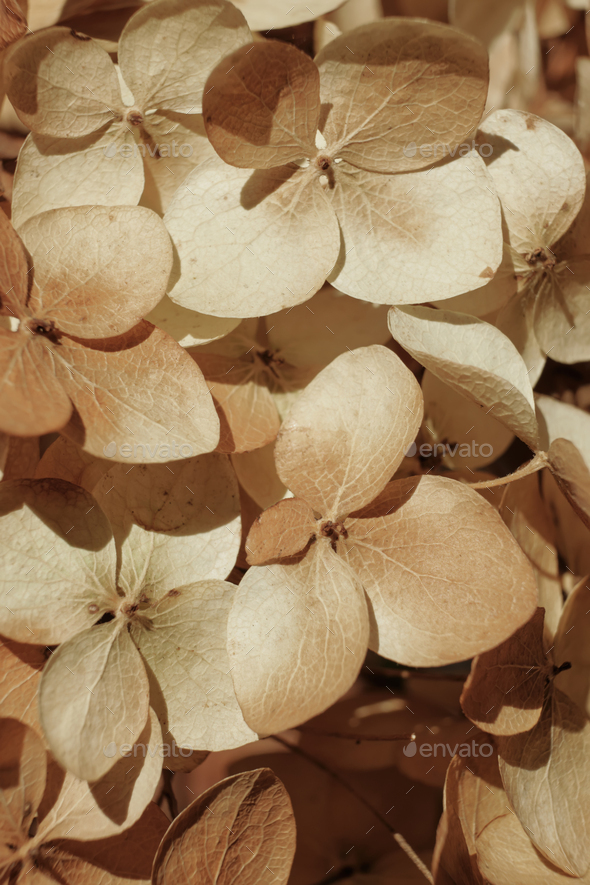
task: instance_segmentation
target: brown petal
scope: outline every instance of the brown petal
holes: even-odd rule
[[[259,565],[291,556],[303,550],[318,528],[311,507],[301,498],[286,498],[267,510],[254,521],[246,541],[247,560],[250,565]]]
[[[265,41],[244,46],[227,56],[211,73],[204,87],[203,112],[207,134],[215,149],[225,162],[241,168],[270,168],[316,154],[315,140],[320,114],[319,75],[317,67],[307,55],[292,45],[276,41]]]

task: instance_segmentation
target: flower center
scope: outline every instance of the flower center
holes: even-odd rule
[[[531,252],[524,255],[525,260],[531,267],[538,268],[542,268],[545,270],[552,270],[556,263],[556,258],[550,251],[542,247],[538,247]]]

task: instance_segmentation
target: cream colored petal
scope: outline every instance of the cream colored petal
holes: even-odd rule
[[[241,485],[247,493],[261,508],[266,509],[281,500],[288,493],[277,473],[274,456],[275,445],[272,443],[259,449],[248,452],[232,454],[231,461]]]
[[[149,702],[149,687],[145,668],[123,620],[116,619],[81,632],[61,645],[53,654],[43,672],[40,688],[39,703],[41,722],[52,753],[61,766],[83,781],[96,781],[103,777],[113,765],[113,757],[109,751],[109,746],[127,743],[143,731],[148,716]]]
[[[140,818],[151,801],[160,779],[162,767],[162,737],[161,730],[154,712],[150,709],[146,725],[133,736],[128,731],[122,747],[106,747],[108,753],[115,751],[116,758],[110,757],[111,768],[101,779],[90,784],[80,780],[70,773],[65,773],[54,763],[50,764],[48,782],[50,789],[47,798],[52,804],[40,825],[40,831],[46,840],[65,839],[80,841],[103,839],[125,831]],[[100,755],[105,758],[100,747]]]
[[[352,685],[364,660],[368,631],[368,621],[364,594],[355,574],[332,550],[327,539],[314,544],[302,560],[294,564],[250,568],[239,586],[228,622],[228,648],[237,698],[248,724],[258,733],[269,734],[297,725],[327,708]]]
[[[568,439],[576,446],[583,458],[586,465],[590,470],[590,417],[586,411],[552,397],[540,394],[536,394],[535,398],[539,415],[539,422],[541,429],[541,448],[546,451],[554,440],[561,438]]]
[[[2,858],[2,867],[6,862],[7,851],[13,850],[26,841],[29,828],[40,804],[44,793],[46,777],[46,752],[42,739],[29,727],[15,719],[3,718],[0,722],[0,763],[3,774],[0,790],[0,825],[3,833]]]
[[[156,307],[146,315],[146,319],[165,332],[184,347],[199,346],[219,339],[227,335],[239,325],[241,319],[215,317],[182,307],[172,301],[166,294]]]
[[[259,565],[293,556],[303,551],[310,541],[314,540],[318,526],[311,508],[303,499],[289,498],[279,502],[257,517],[250,528],[245,545],[248,564]]]
[[[510,339],[522,357],[526,367],[530,384],[534,387],[539,379],[546,363],[546,356],[537,339],[534,330],[534,291],[528,288],[523,293],[512,298],[508,302],[492,320],[499,330]]]
[[[487,413],[493,411],[494,416],[535,451],[539,443],[533,393],[524,362],[510,340],[494,326],[469,315],[421,307],[392,308],[389,316],[390,328],[395,339],[416,359],[456,391],[479,405]]]
[[[399,465],[409,444],[414,440],[422,419],[423,405],[422,395],[414,376],[397,356],[383,346],[375,345],[342,354],[331,363],[307,386],[285,418],[275,446],[275,459],[280,480],[297,496],[302,498],[322,515],[334,521],[367,504],[381,492]]]
[[[310,21],[334,9],[341,4],[342,0],[314,0],[312,10],[305,4],[305,0],[254,0],[236,0],[234,5],[242,12],[251,28],[258,31],[266,31],[270,29],[288,27]]]
[[[499,761],[503,784],[512,807],[536,848],[549,861],[571,875],[581,877],[587,872],[590,862],[590,770],[588,763],[590,748],[590,724],[584,714],[562,691],[548,689],[545,705],[539,722],[531,732],[499,739]]]
[[[179,747],[213,751],[228,750],[257,739],[256,735],[245,723],[234,692],[227,649],[227,622],[236,589],[235,585],[223,581],[209,580],[177,588],[145,612],[151,624],[148,629],[134,629],[133,636],[148,671],[154,708],[160,717],[163,733]]]
[[[49,31],[33,34],[12,48],[5,62],[5,87],[9,98],[23,123],[38,134],[59,137],[79,138],[94,132],[115,119],[122,109],[122,101],[116,71],[108,53],[93,40],[81,36],[67,27],[56,27]]]
[[[590,258],[570,261],[554,275],[549,284],[543,286],[535,303],[534,320],[534,333],[541,347],[551,359],[568,364],[590,360]]]
[[[345,163],[335,167],[336,185],[332,193],[332,203],[341,228],[342,244],[338,261],[329,278],[335,286],[350,295],[368,301],[390,304],[416,303],[446,299],[485,285],[501,262],[502,244],[500,206],[484,163],[476,154],[469,154],[425,171],[394,175],[381,175],[356,169]]]
[[[119,41],[119,62],[123,76],[139,107],[143,109],[162,108],[183,113],[200,113],[203,87],[209,72],[217,60],[252,39],[244,17],[233,5],[225,0],[207,0],[198,4],[185,0],[155,0],[134,14],[124,29]]]
[[[519,253],[529,253],[538,248],[548,249],[566,232],[581,208],[585,191],[585,171],[582,157],[572,140],[555,126],[539,117],[521,111],[507,110],[494,111],[482,124],[480,137],[492,145],[493,152],[486,164],[503,206],[509,234],[509,244]]]
[[[412,666],[438,666],[465,659],[494,647],[529,620],[537,607],[537,590],[531,566],[493,507],[472,489],[457,481],[435,476],[421,476],[392,482],[374,503],[344,523],[349,536],[341,542],[349,564],[359,576],[370,599],[371,647],[387,658]]]
[[[155,462],[194,455],[213,450],[219,441],[219,423],[213,402],[201,372],[194,362],[172,338],[145,320],[123,335],[85,343],[65,338],[51,350],[56,374],[76,408],[73,418],[63,428],[63,434],[93,455],[111,457],[132,463]],[[169,437],[174,430],[173,442]]]
[[[116,465],[104,475],[94,490],[95,496],[108,515],[122,559],[118,580],[125,593],[135,600],[145,590],[150,597],[157,597],[180,586],[207,579],[224,579],[234,566],[240,543],[240,512],[237,482],[227,455],[212,454],[159,465]]]
[[[330,152],[357,167],[378,172],[406,172],[431,165],[421,148],[437,143],[454,148],[468,136],[477,125],[484,109],[488,78],[487,54],[479,42],[464,33],[439,23],[401,18],[388,18],[358,27],[330,41],[315,59],[320,70],[322,103],[328,106],[327,120],[321,128]]]
[[[89,627],[111,608],[115,594],[115,549],[108,521],[92,496],[80,488],[62,480],[41,479],[6,482],[0,485],[0,511],[1,515],[0,548],[2,555],[1,585],[3,605],[0,611],[1,634],[21,642],[31,642],[41,645],[61,642]]]
[[[170,298],[181,306],[222,317],[257,317],[302,302],[323,285],[337,258],[340,246],[337,222],[325,192],[310,171],[292,165],[270,170],[237,170],[216,159],[205,162],[188,177],[171,202],[164,219],[178,253],[179,263],[172,272]]]
[[[80,447],[63,436],[59,436],[46,450],[35,470],[35,478],[55,478],[65,480],[81,487],[91,493],[103,474],[109,470],[112,465],[108,459],[95,457],[87,453]]]
[[[133,150],[135,143],[133,135],[127,128],[113,126],[76,139],[29,135],[20,151],[14,182],[12,213],[13,222],[18,228],[34,215],[66,206],[115,205],[137,205],[144,186],[143,164],[120,153],[123,147]]]

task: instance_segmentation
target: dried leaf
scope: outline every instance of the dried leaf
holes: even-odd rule
[[[342,540],[342,550],[351,566],[359,576],[370,599],[371,632],[370,647],[387,658],[413,666],[437,666],[465,659],[492,648],[529,620],[537,606],[537,591],[531,566],[494,509],[478,494],[460,482],[440,477],[421,476],[392,482],[372,504],[351,516],[345,523],[348,537]]]
[[[113,604],[115,568],[115,549],[108,520],[87,492],[63,480],[39,479],[7,482],[0,485],[0,511],[1,517],[0,546],[3,564],[1,583],[9,608],[5,605],[0,616],[0,626],[2,634],[18,641],[53,644],[63,641],[95,623]]]
[[[390,18],[362,26],[329,42],[315,60],[320,70],[322,103],[329,103],[330,109],[322,130],[330,149],[344,160],[359,168],[380,172],[403,172],[430,166],[429,159],[415,149],[417,144],[431,145],[433,140],[455,148],[477,125],[484,109],[488,76],[487,56],[481,44],[466,34],[438,23],[399,18]]]
[[[551,668],[543,649],[543,632],[544,610],[539,607],[532,619],[498,647],[476,657],[472,663],[471,673],[465,684],[461,697],[462,710],[480,729],[493,734],[516,734],[530,730],[538,722],[543,705],[545,682]]]
[[[340,247],[338,225],[328,199],[318,180],[292,165],[269,170],[237,170],[217,159],[206,161],[188,177],[173,199],[165,215],[165,223],[179,255],[179,266],[172,271],[170,298],[181,306],[216,316],[256,317],[302,302],[322,286],[336,261]]]
[[[355,574],[333,551],[327,539],[315,543],[304,558],[292,563],[250,568],[239,586],[228,622],[228,649],[237,698],[247,723],[259,734],[270,734],[300,723],[326,709],[352,685],[362,664],[368,639],[368,621],[363,590]]]
[[[246,543],[247,560],[250,565],[260,565],[292,556],[302,551],[314,537],[318,526],[311,507],[301,498],[287,498],[268,509],[255,520],[249,532]]]
[[[393,336],[414,357],[453,389],[477,403],[488,412],[494,409],[494,416],[534,450],[539,448],[538,428],[533,394],[524,363],[517,350],[501,332],[488,323],[467,315],[421,307],[392,308],[389,321]]]
[[[227,778],[203,793],[176,818],[163,839],[154,863],[153,885],[187,885],[198,876],[207,882],[228,885],[239,880],[244,885],[254,885],[262,880],[270,869],[279,885],[286,885],[295,851],[295,823],[289,797],[283,785],[270,769],[262,768]],[[231,828],[225,824],[229,819]]]
[[[581,877],[587,872],[590,862],[590,809],[588,805],[590,771],[586,763],[590,749],[590,723],[570,698],[558,689],[548,691],[540,720],[532,730],[520,735],[499,738],[500,770],[507,795],[521,823],[539,852],[552,863],[571,875]]]
[[[330,282],[347,294],[368,301],[389,304],[413,303],[446,299],[486,284],[493,275],[502,258],[500,207],[485,165],[479,156],[471,154],[443,164],[437,164],[427,172],[387,175],[364,171],[344,162],[338,166],[331,198],[341,228],[342,244],[338,261],[329,276]]]
[[[142,732],[148,716],[149,702],[149,688],[144,666],[123,619],[119,618],[78,633],[61,645],[51,657],[43,673],[39,698],[41,722],[51,750],[60,765],[84,781],[95,781],[104,776],[113,765],[113,758],[102,751],[111,745],[118,747]]]
[[[241,47],[223,59],[211,73],[204,87],[203,112],[208,137],[219,155],[226,163],[243,168],[266,169],[283,165],[315,153],[315,139],[320,116],[319,72],[313,61],[295,46],[276,41],[266,41]]]
[[[417,433],[422,417],[422,396],[415,378],[396,355],[382,346],[374,345],[342,354],[325,368],[306,388],[284,420],[275,448],[277,471],[282,481],[297,497],[301,497],[324,516],[334,521],[367,504],[380,493],[401,462],[405,451]],[[367,460],[367,451],[375,452],[375,457]]]
[[[125,81],[139,107],[165,109],[183,113],[200,113],[203,87],[208,73],[217,61],[251,39],[250,31],[242,14],[227,0],[209,0],[196,4],[187,0],[156,0],[134,14],[124,29],[119,42],[119,61]]]

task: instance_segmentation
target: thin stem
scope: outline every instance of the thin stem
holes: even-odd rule
[[[543,452],[538,452],[533,459],[519,468],[513,473],[503,477],[499,477],[493,480],[476,482],[467,484],[473,489],[487,489],[498,486],[503,486],[512,482],[517,481],[542,469],[548,465],[547,453]]]
[[[396,831],[385,817],[360,793],[334,770],[299,746],[294,744],[275,734],[272,738],[323,771],[335,780],[371,812],[392,835],[394,839],[427,880],[432,885],[434,880],[429,870],[400,833]]]
[[[321,737],[330,737],[349,740],[353,740],[359,743],[362,741],[406,742],[415,740],[416,736],[415,733],[399,733],[391,735],[363,734],[353,732],[325,731],[304,725],[296,727],[294,730],[315,735]]]

